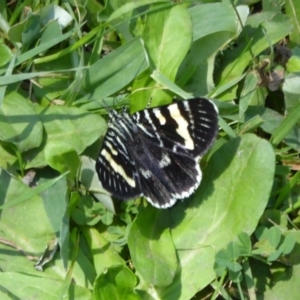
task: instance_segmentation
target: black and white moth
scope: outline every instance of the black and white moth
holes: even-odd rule
[[[109,112],[109,118],[108,129],[104,139],[102,148],[96,162],[96,171],[104,189],[108,191],[112,196],[122,200],[127,200],[143,196],[154,206],[158,208],[169,208],[179,199],[185,198],[192,194],[199,185],[202,177],[199,160],[211,146],[216,137],[218,130],[218,111],[214,104],[205,98],[195,98],[163,106],[143,110],[130,115],[126,112],[118,114],[114,109]]]

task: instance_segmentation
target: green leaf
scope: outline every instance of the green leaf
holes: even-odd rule
[[[17,246],[17,248],[29,253],[32,255],[37,255],[43,252],[47,244],[54,236],[54,231],[46,215],[43,204],[40,197],[37,195],[38,191],[35,191],[20,181],[13,178],[4,178],[2,170],[0,175],[1,181],[6,184],[5,190],[1,186],[1,191],[5,191],[4,198],[1,196],[1,204],[5,203],[1,212],[1,217],[0,228],[1,236]],[[27,201],[16,203],[21,197],[24,197],[28,195]],[[53,185],[53,180],[50,184]]]
[[[67,269],[67,265],[69,252],[68,253],[69,242],[68,238],[69,230],[69,221],[67,215],[67,181],[64,176],[57,181],[46,191],[42,192],[41,196],[47,216],[59,243],[61,257],[62,257],[65,269]],[[41,178],[39,184],[47,183],[49,180]]]
[[[295,125],[295,131],[297,132],[294,137],[299,137],[300,129],[300,127],[296,124],[299,122],[300,108],[300,101],[290,112],[277,129],[273,132],[270,142],[276,146],[285,138],[287,138],[288,133],[292,130]],[[297,141],[297,139],[293,141],[290,141],[298,146],[299,149],[300,145],[299,138]]]
[[[291,253],[291,252],[294,248],[296,241],[295,237],[291,234],[288,233],[285,237],[283,242],[280,246],[279,249],[283,255],[286,255]]]
[[[95,161],[90,158],[86,156],[82,156],[81,159],[81,166],[79,176],[80,182],[84,185],[86,189],[94,193],[95,198],[102,203],[103,203],[106,208],[110,211],[114,213],[115,213],[115,210],[113,201],[110,195],[103,190],[101,183],[98,178],[98,176],[95,169]]]
[[[42,141],[43,131],[42,124],[39,119],[35,112],[30,105],[29,102],[20,95],[16,93],[12,93],[5,97],[1,107],[0,114],[0,139],[3,141],[12,143],[18,147],[21,152],[40,146]]]
[[[299,1],[295,0],[288,0],[284,1],[285,5],[286,14],[291,18],[293,26],[293,31],[289,34],[290,42],[293,44],[299,45],[300,43],[300,5]]]
[[[180,299],[190,299],[195,293],[203,288],[212,281],[215,275],[213,269],[214,253],[235,239],[242,230],[249,235],[254,231],[261,216],[267,204],[272,186],[275,167],[275,156],[271,145],[266,141],[251,134],[246,134],[241,138],[234,139],[221,147],[211,158],[207,167],[204,171],[204,176],[199,189],[192,198],[191,202],[186,200],[171,209],[173,224],[172,234],[177,251],[181,268],[181,273],[177,273],[172,284],[161,292],[163,299],[178,299],[179,289],[181,294]]]
[[[135,38],[128,43],[120,47],[102,59],[99,60],[88,69],[84,77],[84,83],[82,87],[84,91],[89,94],[84,98],[95,99],[109,96],[118,91],[128,84],[137,76],[146,69],[148,65],[143,45],[141,39]]]
[[[133,290],[136,284],[137,280],[135,276],[128,267],[122,265],[119,265],[108,268],[106,272],[99,275],[96,279],[94,285],[94,295],[95,299],[100,300],[114,299],[117,300],[127,299],[130,300],[140,300],[141,298],[137,294],[133,292]]]
[[[279,113],[273,110],[268,108],[264,108],[260,109],[259,108],[249,107],[246,113],[247,117],[254,117],[258,112],[264,122],[261,127],[264,131],[273,135],[272,135],[276,142],[280,141],[283,135],[284,137],[284,142],[288,145],[295,149],[300,149],[299,142],[299,126],[294,126],[293,130],[290,130],[287,134],[286,131],[291,124],[295,122],[296,114],[294,113],[287,122],[288,123],[284,124],[285,117]],[[299,107],[295,106],[295,112],[297,111]],[[274,135],[274,134],[277,129],[277,133]]]
[[[265,285],[266,290],[259,290],[263,295],[264,300],[285,299],[297,299],[299,295],[300,289],[298,284],[298,280],[300,275],[300,265],[298,265],[287,269],[285,273],[283,279],[281,276],[280,280],[273,282],[272,287],[268,285],[269,284]]]
[[[52,179],[49,181],[32,189],[29,188],[19,195],[14,197],[11,201],[0,206],[0,210],[6,208],[19,204],[24,201],[32,199],[32,198],[50,187],[63,177],[68,173],[64,173],[56,178]],[[9,189],[10,176],[7,176],[3,175],[7,172],[3,172],[0,168],[1,174],[1,176],[5,177],[6,179],[4,182],[2,191],[0,188],[0,191],[4,193],[4,195],[6,194],[8,187]],[[5,199],[3,196],[2,200],[4,201]],[[2,183],[0,180],[0,184]],[[16,181],[18,180],[13,179]]]
[[[269,47],[283,38],[290,33],[292,29],[292,25],[289,18],[288,18],[282,14],[268,11],[269,12],[263,12],[259,14],[254,14],[248,18],[244,28],[239,38],[239,44],[236,48],[226,52],[222,60],[223,69],[219,80],[223,84],[236,78],[243,74],[245,69],[253,60],[255,56],[256,56]],[[231,91],[231,94],[224,95],[224,99],[230,99],[235,98],[236,89]]]
[[[228,268],[229,270],[234,272],[238,272],[242,270],[242,267],[239,263],[235,262],[230,262],[230,264],[228,264]]]
[[[155,11],[148,15],[147,20],[143,34],[145,44],[149,57],[151,68],[156,69],[169,79],[174,82],[179,67],[188,51],[192,41],[192,25],[189,13],[185,7],[180,5],[177,5],[168,9],[163,9]],[[153,99],[152,105],[155,106],[169,103],[172,98],[170,94],[157,88],[160,87],[153,81],[149,79],[149,71],[135,81],[134,90],[139,90],[131,96],[132,111],[136,111],[143,108]]]
[[[169,221],[168,211],[160,210],[149,206],[141,211],[140,211],[136,219],[133,223],[128,238],[128,244],[133,264],[136,269],[147,282],[160,287],[169,285],[173,280],[177,267],[177,262],[175,250],[169,228]]]
[[[82,227],[82,231],[87,242],[88,242],[90,251],[93,255],[93,261],[97,274],[101,274],[103,272],[107,269],[115,265],[125,265],[125,262],[112,246],[110,242],[106,237],[106,233],[100,232],[94,228],[86,227]]]
[[[230,260],[234,261],[238,259],[240,256],[240,251],[239,251],[240,249],[237,244],[238,243],[232,242],[230,242],[227,246],[227,248],[226,249],[230,257]]]
[[[244,232],[243,232],[238,235],[238,239],[237,243],[239,247],[240,255],[241,256],[246,256],[250,255],[252,246],[251,243],[250,236]]]
[[[107,226],[112,224],[114,215],[113,214],[112,212],[108,211],[101,217],[102,224],[103,223],[104,225],[108,225]]]
[[[52,39],[27,51],[18,56],[16,62],[15,66],[19,65],[28,60],[32,59],[32,58],[40,53],[44,52],[54,46],[69,38],[74,33],[72,30],[62,35],[59,35]],[[2,74],[1,71],[0,74]]]
[[[6,170],[9,170],[12,164],[13,165],[17,160],[17,155],[13,153],[13,152],[10,146],[12,144],[1,143],[0,141],[0,167],[1,167]]]
[[[184,89],[196,95],[206,95],[210,93],[214,87],[214,80],[213,76],[215,65],[215,58],[218,52],[224,48],[226,44],[229,44],[233,38],[237,36],[239,25],[238,27],[239,21],[233,8],[226,3],[205,3],[205,4],[193,6],[188,9],[192,19],[193,27],[193,43],[190,50],[185,58],[178,75],[180,86],[184,84]],[[245,18],[241,17],[242,23]]]
[[[67,26],[71,23],[73,19],[71,15],[65,10],[61,7],[57,5],[50,4],[43,7],[42,8],[39,12],[39,14],[41,18],[41,22],[42,22],[44,26],[49,22],[54,20],[62,27],[60,28],[64,28]]]
[[[243,275],[241,271],[240,273],[240,270],[235,271],[230,269],[229,268],[229,273],[228,271],[229,277],[232,281],[238,283],[236,282],[241,282],[243,278]],[[236,269],[234,268],[238,269],[241,269],[241,266],[239,264],[235,263],[236,265],[232,268]]]
[[[216,253],[214,267],[213,267],[216,274],[216,275],[221,277],[227,269],[227,267],[230,262],[231,257],[230,256],[227,250],[223,249],[222,249]]]
[[[59,148],[60,146],[68,152],[70,149],[74,149],[78,155],[82,153],[85,149],[85,148],[93,143],[98,139],[100,135],[103,135],[107,127],[106,123],[99,115],[88,113],[81,109],[75,107],[51,106],[43,110],[41,106],[33,106],[37,112],[47,134],[47,143],[42,148],[49,147],[50,149],[47,154],[47,161],[53,159],[55,163],[64,165],[70,163],[68,158],[64,158],[60,163],[55,156],[59,155]],[[25,154],[25,159],[27,158],[30,163],[26,166],[42,166],[47,164],[45,153],[41,151],[42,149],[38,148],[30,151]],[[55,153],[51,154],[51,149],[56,148]],[[73,160],[77,163],[74,157],[70,159]],[[71,169],[73,172],[75,168],[72,167]],[[58,167],[62,169],[64,167]]]
[[[277,248],[278,244],[279,245],[281,238],[281,232],[275,225],[268,230],[268,235],[267,233],[266,237],[272,246],[272,247]]]
[[[294,56],[294,54],[288,61],[286,65],[287,71],[290,73],[295,73],[300,72],[300,58],[298,54],[298,56]]]
[[[162,3],[164,2],[170,5],[170,2],[166,0],[140,0],[133,2],[129,2],[120,7],[114,11],[113,12],[109,17],[107,21],[108,22],[110,22],[121,17],[121,16],[125,14],[130,13],[136,8],[150,4],[157,3]]]
[[[267,259],[269,262],[275,261],[276,260],[280,257],[281,253],[281,251],[279,250],[275,250],[274,252],[270,253],[270,254]]]
[[[63,173],[69,170],[70,172],[69,174],[71,179],[75,179],[80,162],[77,154],[75,150],[69,144],[62,141],[58,142],[60,143],[55,143],[51,142],[47,143],[44,151],[45,157],[47,164],[53,168],[61,173]]]
[[[300,261],[299,255],[300,251],[300,232],[298,231],[296,231],[292,230],[294,231],[289,231],[286,235],[286,236],[287,241],[283,243],[282,247],[281,251],[282,249],[283,254],[288,254],[288,263],[292,264],[293,265],[298,265]],[[291,252],[288,252],[290,249],[293,242],[292,241],[294,238],[295,243],[293,248]],[[287,238],[290,235],[292,235],[292,238]]]
[[[22,39],[23,47],[24,49],[28,49],[31,44],[38,39],[39,35],[40,35],[40,31],[42,27],[41,25],[41,21],[40,16],[39,16],[32,14],[28,14],[28,18],[26,21],[24,28],[22,32]]]
[[[31,299],[35,298],[51,300],[55,300],[59,299],[60,291],[63,284],[63,280],[61,280],[49,277],[37,276],[37,274],[34,276],[28,276],[28,274],[22,274],[15,272],[8,272],[2,273],[1,271],[0,275],[0,279],[2,288],[0,292],[1,299],[6,300],[13,299]],[[90,299],[91,295],[90,291],[86,288],[78,286],[79,285],[72,284],[71,288],[72,292],[69,293],[69,297],[73,297],[79,300],[83,300]]]
[[[12,53],[9,47],[8,47],[4,44],[0,42],[0,67],[4,66],[5,65],[9,62],[12,57]]]
[[[299,102],[300,93],[298,88],[300,83],[300,73],[291,73],[293,74],[288,74],[285,79],[283,86],[283,90],[285,98],[285,104],[287,112],[290,112],[295,107],[296,107]]]
[[[258,81],[258,77],[252,72],[251,72],[246,75],[245,80],[244,87],[241,93],[239,104],[239,117],[242,118],[250,103],[252,98],[254,97],[257,91]]]

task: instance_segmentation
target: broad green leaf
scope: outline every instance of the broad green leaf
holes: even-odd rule
[[[179,73],[177,77],[179,80],[179,85],[184,85],[184,89],[196,95],[207,95],[214,87],[213,72],[215,65],[215,57],[219,51],[235,37],[238,31],[238,20],[235,12],[232,7],[224,3],[208,3],[205,4],[194,6],[188,9],[191,16],[193,25],[193,43],[190,50],[181,65]],[[210,17],[206,18],[208,14]]]
[[[62,31],[57,21],[51,21],[53,22],[49,22],[45,27],[42,33],[40,41],[40,44],[44,44],[51,40],[55,39],[57,37],[62,35]]]
[[[74,32],[72,31],[70,31],[66,33],[65,34],[57,36],[51,40],[48,41],[31,49],[24,53],[18,56],[16,62],[16,66],[19,65],[24,62],[31,59],[35,56],[42,52],[43,52],[65,40],[67,40]],[[3,73],[1,72],[0,72],[1,75]]]
[[[84,227],[82,231],[86,240],[89,245],[90,250],[93,255],[93,263],[95,268],[98,275],[102,273],[107,269],[115,265],[125,265],[125,262],[112,246],[110,241],[106,239],[105,234],[101,232],[94,228]]]
[[[288,135],[291,134],[294,136],[294,140],[291,140],[290,143],[295,145],[299,150],[300,146],[300,142],[299,138],[300,134],[300,124],[299,120],[300,110],[300,101],[298,104],[294,106],[294,107],[286,117],[277,129],[273,132],[270,142],[276,146],[283,140],[287,141],[288,144]]]
[[[193,95],[187,93],[183,90],[178,87],[175,83],[171,81],[165,76],[160,72],[157,70],[155,70],[151,75],[152,78],[158,83],[162,86],[173,92],[173,93],[178,95],[182,97],[184,99],[189,99],[193,98]]]
[[[17,160],[17,158],[11,150],[12,150],[8,145],[4,143],[2,145],[0,142],[0,167],[2,167],[4,169],[9,170],[11,165],[13,165]]]
[[[17,23],[10,27],[8,31],[8,36],[10,40],[11,41],[17,43],[21,43],[22,39],[22,34],[25,28],[25,27],[27,20],[25,19],[18,23]]]
[[[300,275],[300,266],[299,264],[292,267],[286,269],[286,271],[284,275],[280,280],[272,281],[272,286],[268,285],[264,285],[266,288],[266,290],[262,291],[259,290],[258,292],[263,292],[263,299],[265,300],[284,299],[295,299],[299,298],[300,288],[298,284],[298,280]],[[260,280],[264,280],[265,282],[265,279],[260,278]]]
[[[28,49],[32,43],[36,41],[39,38],[41,29],[42,29],[41,20],[40,16],[33,14],[28,14],[28,19],[27,19],[23,30],[22,31],[22,37],[23,49]]]
[[[192,41],[192,25],[190,15],[184,6],[178,5],[173,7],[152,12],[148,15],[147,20],[143,34],[146,49],[149,56],[150,64],[152,68],[157,70],[169,79],[174,82],[179,67],[188,51]],[[159,88],[159,85],[149,78],[151,70],[149,70],[136,79],[133,88],[134,92],[131,97],[131,110],[134,112],[143,108],[153,99],[152,106],[156,106],[160,104],[166,104],[171,101],[172,96]]]
[[[290,253],[294,248],[296,240],[295,241],[294,235],[287,233],[282,244],[280,245],[279,249],[282,253],[284,255],[290,254]]]
[[[8,47],[4,44],[0,42],[0,67],[4,66],[5,65],[9,62],[12,57],[12,53],[9,47]]]
[[[24,155],[28,162],[27,166],[42,166],[47,164],[43,150],[47,147],[59,147],[60,145],[65,149],[64,145],[67,144],[69,149],[74,149],[79,156],[86,148],[97,140],[99,136],[103,135],[106,129],[106,122],[98,115],[89,113],[81,109],[73,107],[55,106],[51,106],[45,109],[40,106],[33,106],[37,112],[39,117],[43,124],[47,135],[47,142],[40,148],[31,150]],[[48,151],[47,158],[48,162],[52,152]],[[53,156],[57,155],[56,151]]]
[[[42,123],[41,123],[39,118],[34,111],[28,101],[20,95],[16,93],[12,93],[5,97],[0,110],[0,140],[12,143],[18,147],[21,152],[40,146],[42,141],[43,133]]]
[[[45,211],[58,241],[60,248],[60,253],[64,263],[64,267],[67,268],[68,257],[69,253],[68,249],[69,245],[68,235],[69,233],[69,221],[67,215],[67,182],[66,177],[63,177],[59,180],[47,190],[41,193],[41,198],[42,198]],[[47,183],[49,180],[42,178],[39,180],[39,184]]]
[[[288,112],[289,112],[299,103],[300,93],[299,89],[300,81],[300,73],[294,73],[292,74],[288,74],[285,79],[283,86],[283,90],[285,98],[285,107],[287,111]]]
[[[94,193],[95,198],[102,203],[103,203],[106,208],[110,211],[114,213],[115,213],[114,203],[113,202],[111,197],[108,193],[104,191],[96,173],[95,166],[95,161],[88,157],[82,155],[81,160],[81,166],[80,170],[79,177],[80,182],[84,185],[86,189]]]
[[[241,282],[243,278],[243,273],[238,270],[237,271],[233,271],[233,270],[229,269],[229,276],[230,280],[231,280],[236,283],[239,282]],[[236,263],[234,263],[234,268],[233,266],[234,270],[236,267],[238,269],[240,265]]]
[[[290,33],[289,38],[291,43],[295,45],[295,44],[298,45],[300,44],[300,2],[296,0],[286,0],[284,1],[285,5],[285,11],[287,15],[292,21],[293,27],[293,31]]]
[[[88,249],[88,244],[84,238],[80,238],[79,244],[75,244],[75,241],[72,241],[72,235],[70,235],[71,242],[69,248],[70,252],[76,251],[77,253],[75,262],[73,266],[71,264],[72,270],[72,276],[78,286],[87,287],[91,290],[97,275],[93,262]]]
[[[230,32],[233,34],[237,34],[237,17],[235,11],[228,4],[224,3],[209,3],[205,4],[199,5],[189,8],[189,12],[191,16],[193,24],[193,41],[195,41],[211,34],[218,32]],[[206,17],[209,15],[209,18]]]
[[[88,69],[84,77],[83,89],[88,95],[84,98],[97,99],[109,96],[118,91],[128,84],[137,76],[147,68],[148,64],[144,48],[142,42],[139,38],[136,38],[115,50],[105,57],[99,60]]]
[[[235,239],[238,234],[243,231],[250,235],[255,229],[268,201],[273,182],[275,163],[274,151],[268,142],[251,134],[247,134],[240,138],[234,139],[221,147],[212,157],[207,167],[204,171],[204,177],[198,190],[190,201],[186,200],[181,204],[176,205],[171,211],[173,222],[172,236],[177,250],[181,271],[177,273],[172,284],[160,292],[160,298],[165,299],[189,299],[213,280],[215,275],[213,269],[214,257],[216,252]]]
[[[250,255],[252,246],[251,247],[251,243],[250,236],[244,232],[243,232],[238,235],[238,239],[237,243],[240,249],[240,255],[242,256],[246,256]]]
[[[221,250],[217,252],[215,256],[215,260],[213,268],[217,276],[222,276],[225,271],[226,273],[228,262],[229,262],[231,258],[229,254],[225,249],[221,249]]]
[[[136,285],[137,279],[130,269],[124,265],[118,265],[109,268],[96,279],[94,286],[94,295],[95,299],[100,300],[105,300],[109,299],[120,300],[124,299],[129,300],[139,300],[141,299],[138,294],[134,293],[133,289]]]
[[[28,276],[28,274],[23,274],[15,272],[1,272],[0,275],[1,286],[2,288],[0,292],[0,298],[4,300],[12,299],[12,294],[15,299],[33,299],[35,298],[40,299],[55,300],[59,299],[60,291],[63,284],[63,280],[56,279],[50,277],[46,278],[37,273],[36,276]],[[83,288],[77,285],[73,284],[70,289],[69,296],[74,299],[82,300],[91,299],[91,294],[87,288]]]
[[[177,260],[174,245],[170,233],[169,224],[170,226],[168,211],[157,209],[149,206],[141,211],[132,225],[128,239],[128,244],[131,256],[134,266],[143,279],[152,285],[161,287],[169,285],[173,280],[177,267]]]
[[[50,4],[43,7],[42,8],[38,13],[40,15],[42,24],[45,26],[48,22],[55,20],[61,27],[61,28],[65,28],[67,26],[71,23],[73,19],[71,15],[65,10],[61,7],[57,5]]]
[[[300,250],[300,232],[297,230],[291,230],[293,231],[289,231],[286,236],[287,241],[283,243],[286,243],[286,245],[282,247],[282,250],[284,254],[289,254],[288,257],[288,262],[293,265],[299,265],[300,260],[299,256]],[[292,250],[290,251],[288,250],[292,249],[290,247],[293,242],[294,246]],[[293,237],[289,237],[290,234]]]
[[[54,232],[45,213],[44,207],[40,197],[37,195],[32,195],[30,199],[21,203],[10,206],[4,206],[1,212],[1,217],[0,226],[1,236],[16,245],[25,252],[31,253],[31,255],[38,255],[42,253],[47,244],[54,236]],[[31,192],[32,189],[20,181],[13,178],[4,178],[3,170],[0,175],[7,185],[5,189],[4,199],[2,198],[1,204],[9,204],[27,193]]]
[[[50,101],[59,99],[66,100],[62,96],[65,90],[70,86],[70,81],[71,77],[68,73],[64,73],[68,70],[72,70],[74,71],[77,69],[73,69],[72,55],[67,55],[62,58],[59,58],[53,61],[38,65],[35,68],[35,70],[40,72],[41,75],[34,79],[39,83],[33,86],[33,89],[39,103],[43,106],[48,106]],[[52,35],[56,30],[52,28],[56,28],[59,26],[55,23],[51,22],[46,28],[44,34],[49,35],[47,34],[51,29]],[[60,69],[65,71],[62,76],[56,76],[54,75],[56,72],[61,73]],[[42,74],[49,72],[48,76],[43,76]],[[48,30],[48,27],[52,27]]]
[[[150,61],[155,67],[157,69],[167,77],[174,80],[179,65],[186,54],[192,41],[192,37],[191,33],[192,27],[190,16],[184,7],[179,5],[169,9],[167,9],[153,13],[148,16],[147,23],[145,28],[144,37],[145,45],[148,52]]]
[[[161,3],[166,2],[164,3],[170,4],[170,2],[166,0],[137,0],[139,1],[129,2],[118,8],[114,11],[113,12],[108,19],[107,22],[110,22],[114,20],[115,19],[119,18],[123,15],[129,13],[130,13],[136,8],[147,5],[157,3]]]
[[[263,11],[275,11],[280,12],[282,8],[282,1],[280,0],[263,0],[262,3],[263,7]]]
[[[277,248],[280,242],[281,238],[281,232],[278,227],[274,226],[268,230],[268,232],[267,236],[266,236],[268,240],[272,246],[272,247]]]
[[[246,75],[245,80],[244,87],[241,93],[239,104],[239,117],[242,119],[248,107],[251,102],[251,99],[256,96],[255,95],[257,90],[258,82],[259,84],[258,78],[255,73],[251,72]]]
[[[275,143],[279,143],[284,137],[284,142],[288,145],[295,149],[300,149],[299,145],[299,141],[300,129],[298,125],[294,126],[292,130],[290,130],[292,125],[297,121],[297,112],[300,106],[296,105],[291,116],[288,120],[281,114],[273,110],[268,108],[256,107],[249,107],[246,113],[246,119],[251,118],[259,114],[264,121],[261,127],[265,132],[272,134]]]
[[[226,250],[230,256],[230,260],[233,261],[237,260],[240,256],[240,247],[239,249],[237,242],[236,244],[236,240],[235,242],[230,242],[227,246]]]
[[[300,59],[299,55],[295,56],[294,54],[288,61],[286,65],[286,68],[289,73],[295,73],[300,72]]]
[[[71,179],[75,179],[79,165],[79,159],[77,154],[75,150],[67,143],[60,141],[59,143],[55,143],[51,142],[47,143],[44,152],[47,163],[50,166],[61,173],[68,171],[70,171],[69,176]]]

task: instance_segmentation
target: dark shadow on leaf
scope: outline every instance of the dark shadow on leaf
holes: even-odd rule
[[[208,197],[214,193],[214,182],[226,169],[237,154],[237,150],[240,144],[241,140],[239,137],[225,144],[213,155],[208,164],[208,167],[202,169],[203,177],[199,187],[193,195],[189,199],[185,199],[170,209],[171,223],[172,223],[171,227],[174,228],[184,219],[187,210],[197,209],[203,201],[206,201]]]
[[[151,240],[159,240],[161,235],[166,229],[170,228],[170,215],[169,210],[158,209],[149,205],[145,208],[140,206],[140,210],[138,216],[136,220],[136,224],[138,227],[141,234]]]
[[[0,206],[4,205],[8,189],[9,185],[10,187],[11,176],[4,170],[3,169],[0,173]],[[2,208],[0,211],[0,219],[1,221],[1,216]]]

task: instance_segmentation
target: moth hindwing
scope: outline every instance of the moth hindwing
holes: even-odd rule
[[[104,189],[117,199],[126,200],[143,196],[154,206],[160,208],[166,208],[172,206],[179,199],[187,197],[193,193],[200,183],[202,175],[199,165],[199,160],[211,146],[218,132],[218,111],[214,104],[205,98],[195,98],[163,106],[143,110],[130,115],[126,112],[118,114],[114,109],[109,114],[108,130],[103,141],[103,145],[96,162],[96,171]]]

